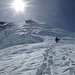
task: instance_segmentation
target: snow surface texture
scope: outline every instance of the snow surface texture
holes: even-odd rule
[[[34,23],[29,24],[25,23],[12,23],[12,25],[11,26],[4,29],[0,31],[0,75],[75,75],[75,39],[73,34],[71,33],[58,28],[47,26],[49,25]],[[55,39],[56,36],[60,36],[60,40],[61,39],[59,43],[55,43],[54,39]]]

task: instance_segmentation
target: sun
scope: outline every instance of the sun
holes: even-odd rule
[[[17,11],[23,11],[26,5],[23,1],[24,0],[16,0],[12,3],[12,7]]]

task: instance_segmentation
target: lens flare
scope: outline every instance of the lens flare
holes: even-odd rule
[[[12,3],[12,7],[17,11],[23,11],[26,5],[22,0],[16,0]]]

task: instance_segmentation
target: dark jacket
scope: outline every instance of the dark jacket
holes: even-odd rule
[[[59,40],[60,42],[60,39],[56,37],[55,40],[57,44]]]

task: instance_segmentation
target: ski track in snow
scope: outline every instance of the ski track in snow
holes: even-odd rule
[[[55,43],[54,38],[55,38],[54,36],[50,36],[50,33],[49,36],[43,36],[44,34],[40,35],[37,36],[39,36],[44,40],[40,42],[36,42],[32,44],[33,43],[25,44],[17,45],[5,48],[0,50],[0,75],[75,75],[75,45],[74,47],[75,43],[75,39],[70,37],[63,38],[59,43]],[[32,27],[28,25],[26,26],[18,24],[21,26],[17,27],[19,26],[13,26],[12,29],[17,29],[17,31],[22,31],[24,28],[24,30],[27,29],[27,33],[30,34],[34,33],[34,31],[36,35],[38,33],[41,31],[39,30],[40,31],[36,31],[40,28],[42,30],[44,29],[39,27],[39,28],[34,27],[34,24]],[[31,29],[35,29],[35,31],[31,30]]]

